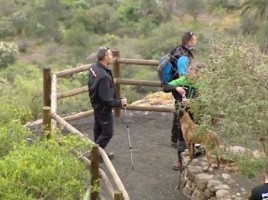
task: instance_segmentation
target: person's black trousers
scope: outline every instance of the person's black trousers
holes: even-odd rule
[[[105,113],[104,111],[94,110],[94,117],[95,121],[94,126],[94,139],[95,143],[99,144],[100,147],[104,149],[106,147],[113,135],[113,121],[112,110],[105,110]]]

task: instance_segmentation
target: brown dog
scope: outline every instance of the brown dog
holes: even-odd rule
[[[189,151],[191,161],[193,158],[194,152],[193,147],[194,143],[203,144],[205,148],[205,154],[208,162],[208,166],[204,169],[202,170],[207,171],[208,171],[211,166],[211,158],[213,150],[219,150],[220,145],[219,136],[215,133],[211,131],[208,131],[207,134],[196,134],[195,131],[197,127],[197,126],[192,120],[189,114],[185,109],[181,109],[179,114],[180,118],[181,128],[186,145]],[[217,162],[217,168],[219,168],[220,162],[218,151],[216,156]]]

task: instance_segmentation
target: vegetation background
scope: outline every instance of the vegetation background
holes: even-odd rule
[[[8,166],[9,159],[13,159],[13,155],[27,156],[24,150],[14,151],[26,147],[21,144],[28,133],[24,136],[25,128],[21,124],[40,118],[42,113],[42,69],[48,67],[55,71],[66,69],[91,62],[98,47],[105,46],[119,50],[122,57],[130,58],[157,59],[180,43],[180,38],[183,32],[189,30],[193,31],[198,37],[198,45],[195,51],[196,61],[206,65],[199,78],[205,83],[206,87],[200,90],[200,97],[194,103],[193,108],[197,112],[202,110],[202,124],[206,127],[213,128],[208,119],[223,111],[227,115],[220,125],[221,134],[228,137],[229,144],[240,144],[263,151],[262,144],[267,144],[268,127],[267,123],[268,117],[267,55],[268,49],[268,0],[123,0],[21,0],[0,0],[0,125],[2,141],[1,160],[0,166],[6,170],[16,170]],[[59,113],[64,114],[88,110],[90,106],[87,94],[62,100],[59,104]],[[156,70],[134,66],[123,68],[122,77],[137,79],[157,80]],[[122,93],[129,99],[130,103],[160,89],[144,87],[125,86]],[[83,73],[60,80],[60,91],[67,90],[87,84],[87,74]],[[259,160],[241,159],[241,169],[247,176],[252,177],[259,170],[266,159],[261,158]],[[27,190],[32,197],[43,196],[43,189]],[[0,186],[10,183],[4,178],[0,182]],[[4,174],[0,171],[0,177],[8,178],[8,173]],[[18,166],[18,172],[23,166]],[[5,194],[0,193],[0,198]],[[265,143],[259,143],[260,139]]]

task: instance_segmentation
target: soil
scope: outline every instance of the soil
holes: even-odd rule
[[[121,113],[121,118],[114,117],[114,136],[108,145],[106,149],[107,152],[111,151],[116,155],[112,162],[128,193],[131,200],[186,200],[181,190],[176,189],[179,179],[179,172],[172,170],[172,166],[177,157],[177,153],[176,149],[170,146],[170,133],[173,113],[141,112],[143,111],[127,111],[128,118],[129,132],[131,143],[134,168],[133,170],[130,154],[130,148],[126,123],[124,112]],[[83,133],[87,134],[93,140],[93,116],[72,122],[73,126]],[[230,174],[232,178],[236,180],[236,183],[232,186],[235,188],[245,188],[248,194],[251,188],[261,181],[261,180],[250,181],[238,174]],[[101,164],[101,168],[105,169],[104,164]]]

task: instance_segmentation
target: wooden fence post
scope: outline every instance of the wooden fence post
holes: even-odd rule
[[[119,79],[120,77],[120,65],[118,61],[116,60],[116,61],[113,65],[113,76],[115,79]],[[121,97],[120,85],[119,83],[115,83],[115,90],[116,96],[117,98]],[[114,111],[114,113],[116,117],[120,117],[121,108],[115,108]],[[118,58],[120,57],[120,52],[118,51],[112,51],[113,57]]]
[[[120,191],[115,191],[114,194],[114,200],[123,200],[123,193]]]
[[[51,104],[51,100],[50,98],[51,92],[51,70],[50,68],[46,68],[44,69],[43,70],[43,106],[49,106],[50,108]]]
[[[43,109],[43,131],[44,135],[48,140],[51,136],[51,108],[47,106],[44,106]]]
[[[91,176],[91,200],[98,200],[100,198],[99,195],[99,191],[100,185],[99,180],[100,176],[99,171],[99,147],[100,146],[96,145],[92,147],[91,154],[91,167],[90,169],[92,178]]]

